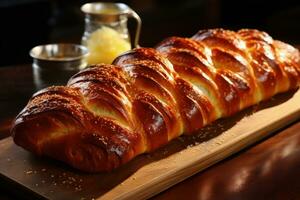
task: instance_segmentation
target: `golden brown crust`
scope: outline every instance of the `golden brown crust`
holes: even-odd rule
[[[158,44],[155,49],[149,48],[139,48],[127,52],[115,59],[112,65],[100,65],[92,66],[78,73],[71,78],[66,86],[49,87],[33,95],[28,104],[16,118],[12,131],[15,143],[39,155],[46,155],[65,162],[78,169],[93,172],[112,170],[127,162],[137,155],[157,149],[182,134],[191,134],[216,119],[234,114],[244,108],[266,99],[278,93],[299,87],[300,83],[300,55],[298,50],[289,45],[279,41],[274,41],[267,33],[256,30],[244,29],[237,32],[220,29],[201,30],[191,38],[170,37]]]

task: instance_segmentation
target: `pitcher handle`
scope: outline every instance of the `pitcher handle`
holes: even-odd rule
[[[135,19],[137,24],[136,25],[136,30],[134,40],[134,44],[133,42],[134,48],[138,48],[140,46],[138,45],[140,34],[142,22],[140,17],[139,16],[134,10],[130,9],[130,13],[129,11],[128,16],[133,18]]]

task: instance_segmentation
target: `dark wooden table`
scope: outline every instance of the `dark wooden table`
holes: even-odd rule
[[[275,133],[263,141],[257,143],[251,147],[240,152],[196,175],[178,184],[156,196],[153,199],[161,200],[166,199],[199,199],[204,200],[213,199],[300,199],[300,121],[290,125]],[[38,90],[40,87],[34,78],[31,65],[26,65],[22,66],[17,66],[0,68],[0,140],[9,136],[9,130],[11,122],[17,113],[24,107],[32,93]],[[12,187],[9,191],[4,191],[0,184],[0,199],[8,200],[22,198],[18,194]]]

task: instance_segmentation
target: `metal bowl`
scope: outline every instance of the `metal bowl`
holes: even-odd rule
[[[33,65],[32,63],[33,71],[34,81],[36,85],[39,89],[46,87],[50,85],[59,85],[66,84],[69,78],[74,74],[86,67],[86,59],[85,59],[88,54],[88,49],[82,45],[76,44],[49,44],[37,46],[30,50],[30,55],[33,59]]]
[[[76,44],[66,44],[60,43],[62,44],[49,44],[37,46],[31,49],[30,54],[30,55],[33,59],[33,64],[34,62],[35,67],[46,68],[50,70],[53,68],[55,69],[68,70],[83,69],[86,65],[85,58],[88,54],[88,49],[84,46]]]

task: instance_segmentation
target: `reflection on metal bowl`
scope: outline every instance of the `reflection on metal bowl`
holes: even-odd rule
[[[61,85],[66,84],[67,80],[73,75],[85,67],[86,67],[86,61],[85,59],[88,54],[87,48],[81,45],[75,44],[48,44],[34,47],[30,52],[30,55],[33,59],[33,65],[32,63],[34,82],[38,90],[51,85]]]

